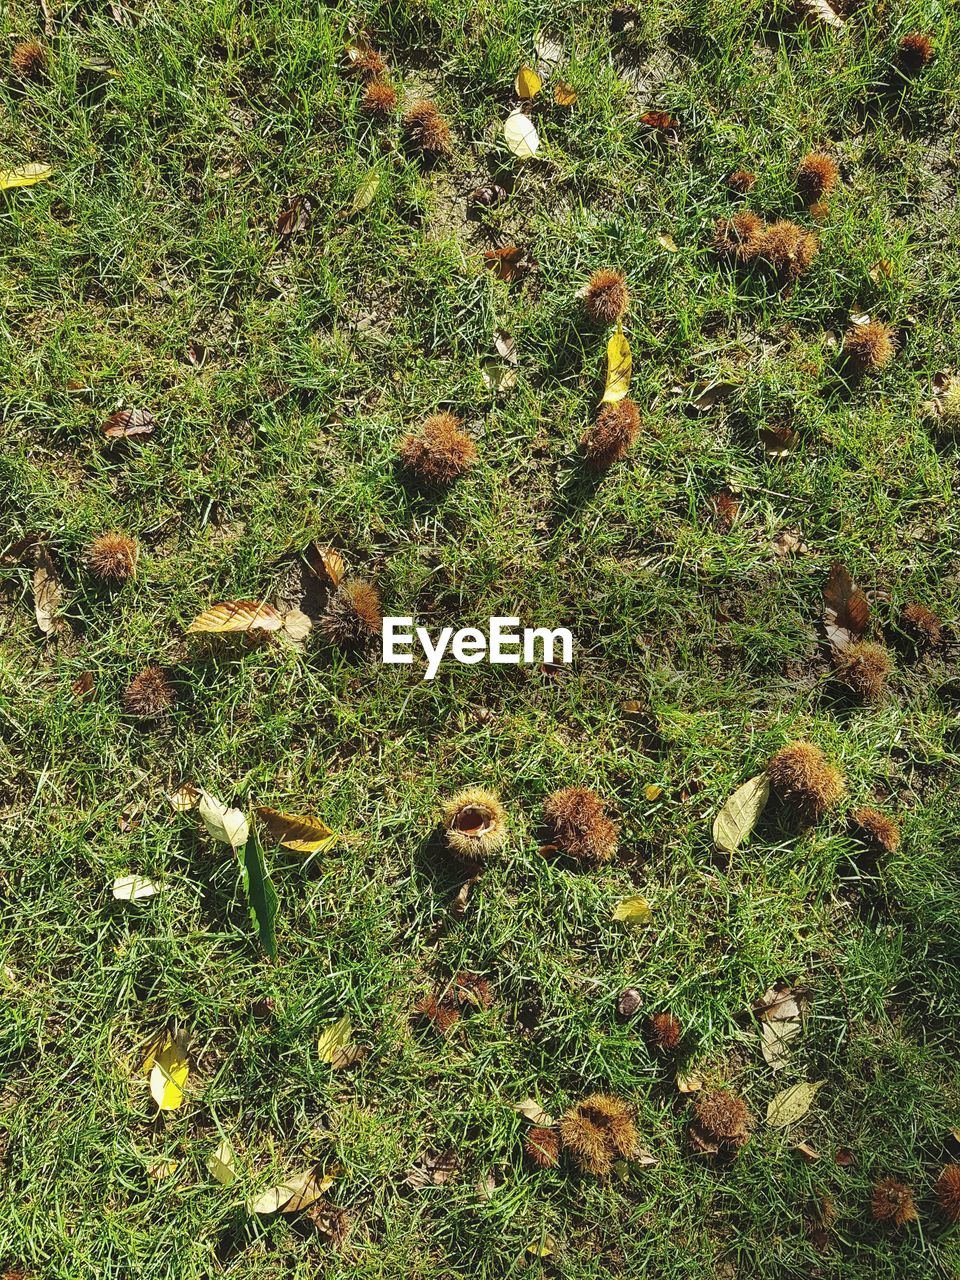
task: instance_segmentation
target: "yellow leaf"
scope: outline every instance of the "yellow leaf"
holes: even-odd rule
[[[612,919],[616,921],[626,921],[640,923],[646,923],[652,920],[652,911],[649,903],[643,896],[635,895],[622,900],[613,910]]]
[[[658,799],[663,793],[663,788],[655,784],[649,784],[644,787],[644,796],[647,801],[652,802]]]
[[[552,1236],[546,1235],[538,1242],[531,1243],[526,1246],[526,1252],[536,1257],[545,1258],[550,1256],[555,1252],[556,1242]]]
[[[174,792],[169,795],[169,799],[171,806],[175,812],[187,812],[196,807],[200,798],[200,793],[193,783],[188,781],[181,784]]]
[[[807,1113],[817,1093],[825,1081],[800,1082],[778,1093],[769,1103],[766,1118],[769,1125],[776,1127],[785,1127],[797,1121]]]
[[[250,1213],[266,1215],[278,1212],[289,1213],[299,1212],[308,1207],[318,1199],[333,1185],[334,1179],[328,1175],[319,1176],[311,1169],[291,1175],[285,1182],[269,1189],[248,1201],[247,1208]]]
[[[327,1026],[320,1034],[317,1045],[318,1055],[321,1061],[336,1066],[341,1063],[351,1044],[353,1028],[349,1013],[335,1022]]]
[[[326,577],[333,587],[337,587],[345,575],[346,569],[343,557],[335,548],[321,546],[317,543],[313,543],[307,551],[308,567],[319,576]]]
[[[183,1044],[169,1036],[165,1045],[156,1055],[150,1073],[150,1090],[155,1102],[160,1110],[173,1110],[180,1106],[184,1098],[184,1088],[189,1072],[189,1066]]]
[[[220,633],[245,632],[253,630],[278,631],[283,624],[280,614],[267,603],[248,600],[222,602],[199,614],[186,629],[187,634],[198,633]]]
[[[245,816],[241,811],[229,808],[216,798],[203,790],[200,794],[197,811],[209,835],[221,843],[227,844],[236,849],[245,844],[249,836],[249,825]]]
[[[287,848],[304,853],[324,852],[335,844],[337,840],[336,834],[319,820],[308,816],[286,814],[267,807],[258,807],[256,811],[268,834],[278,843]]]
[[[701,1078],[695,1074],[685,1075],[677,1074],[675,1081],[678,1092],[685,1095],[700,1091],[703,1087],[703,1083]]]
[[[148,879],[134,875],[115,878],[112,888],[114,900],[135,901],[153,896],[157,891],[157,886]]]
[[[504,136],[510,151],[519,159],[529,159],[535,156],[539,148],[539,137],[536,129],[531,120],[521,111],[517,110],[508,117],[503,126]]]
[[[578,98],[578,94],[569,84],[562,80],[557,80],[554,86],[554,98],[557,105],[566,108],[572,107],[576,102]]]
[[[535,71],[528,66],[523,65],[518,73],[515,82],[515,90],[518,97],[522,100],[532,100],[542,88],[542,81]]]
[[[51,165],[39,163],[31,163],[9,170],[0,170],[0,190],[5,190],[22,187],[27,187],[50,178],[54,171]]]
[[[235,1168],[235,1154],[230,1142],[225,1139],[215,1148],[206,1161],[207,1168],[214,1179],[224,1186],[229,1186],[235,1181],[237,1176]]]
[[[734,852],[753,831],[769,799],[770,785],[768,776],[765,772],[753,777],[736,789],[728,799],[714,821],[712,831],[713,840],[718,849],[730,853]]]
[[[632,356],[628,342],[619,325],[616,331],[609,340],[607,348],[607,366],[606,383],[602,402],[617,402],[625,398],[629,390],[632,371]]]
[[[355,194],[349,210],[349,216],[353,216],[369,206],[373,200],[379,188],[381,179],[379,173],[375,170],[371,170],[362,181]]]
[[[556,1123],[555,1119],[543,1110],[539,1103],[531,1096],[514,1106],[514,1110],[518,1112],[533,1124],[540,1127],[553,1127]]]

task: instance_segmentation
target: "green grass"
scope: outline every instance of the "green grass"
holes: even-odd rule
[[[4,984],[0,996],[0,1264],[58,1280],[312,1276],[386,1278],[654,1275],[663,1279],[960,1276],[960,1239],[937,1218],[930,1191],[960,1122],[957,596],[957,447],[922,413],[935,372],[960,366],[957,13],[929,3],[863,4],[840,35],[799,27],[783,2],[655,0],[632,30],[612,36],[604,6],[455,0],[310,7],[287,0],[164,0],[117,22],[95,5],[59,10],[46,83],[0,83],[0,169],[42,159],[57,170],[49,182],[0,196],[1,543],[41,534],[55,554],[67,593],[58,634],[44,641],[33,615],[29,553],[0,566],[0,895]],[[326,648],[198,646],[182,628],[219,599],[295,599],[301,553],[313,539],[340,547],[352,571],[376,580],[388,612],[461,627],[503,613],[571,628],[579,643],[572,672],[444,665],[435,681]],[[731,791],[796,736],[815,739],[847,774],[849,803],[879,802],[902,822],[902,848],[869,871],[840,813],[804,834],[771,809],[748,846],[726,861],[710,846],[710,821]],[[171,810],[166,795],[187,778],[231,803],[316,813],[342,834],[336,851],[312,860],[272,853],[281,906],[277,964],[259,957],[232,855]],[[748,204],[766,217],[795,216],[794,167],[811,148],[829,148],[843,168],[814,266],[791,291],[719,263],[709,249],[714,220],[737,206],[723,179],[740,166],[760,175]],[[949,645],[920,661],[901,648],[887,697],[866,709],[839,698],[817,631],[826,568],[839,557],[871,595],[878,634],[914,599],[946,620]],[[606,1182],[524,1166],[518,1101],[532,1094],[553,1114],[599,1087],[634,1103],[643,1144],[660,1162]],[[605,335],[582,324],[576,291],[603,264],[623,269],[634,297],[627,323],[644,432],[628,462],[591,481],[576,448],[602,391]],[[640,988],[646,1013],[671,1007],[689,1032],[689,1068],[744,1093],[759,1122],[734,1166],[712,1169],[685,1148],[686,1102],[615,1001],[625,985]],[[452,121],[455,154],[431,170],[404,150],[397,120],[371,124],[341,63],[351,24],[370,30],[406,100],[429,92]],[[462,919],[448,911],[462,881],[434,839],[441,801],[470,782],[498,788],[513,824],[507,856],[474,886]],[[597,787],[621,820],[621,852],[610,866],[578,874],[539,855],[542,799],[572,782]],[[473,475],[441,497],[412,491],[393,464],[399,436],[440,407],[461,415],[481,454]],[[544,143],[538,161],[515,167],[500,138],[516,72],[544,28],[556,33],[577,106],[557,109],[548,86],[532,108]],[[298,1219],[251,1219],[246,1197],[309,1163],[341,1167],[330,1197],[349,1212],[353,1232],[340,1252]],[[411,1009],[430,982],[467,967],[491,979],[497,999],[442,1040],[411,1027]],[[809,990],[809,1015],[788,1067],[772,1075],[746,1010],[778,978]],[[159,1119],[137,1065],[143,1046],[173,1020],[189,1032],[193,1065],[186,1103]],[[897,358],[880,376],[851,382],[837,355],[850,314],[867,311],[897,328]],[[122,688],[149,659],[169,667],[180,691],[175,713],[152,727],[123,715]],[[141,542],[138,577],[106,592],[82,568],[85,545],[115,527]],[[889,1173],[914,1184],[922,1218],[900,1233],[870,1223],[870,1185]],[[784,1132],[762,1122],[773,1094],[799,1079],[826,1081],[808,1118]],[[368,1054],[338,1073],[317,1060],[318,1030],[347,1011]],[[912,29],[935,33],[937,60],[905,89],[890,72],[898,38]],[[498,328],[513,334],[520,355],[516,388],[496,397],[481,376]],[[129,447],[104,441],[101,422],[124,405],[153,409],[156,434]],[[514,241],[538,266],[509,287],[483,271],[482,250]],[[423,1155],[454,1150],[462,1169],[451,1183],[416,1191],[404,1179]],[[156,878],[162,892],[136,907],[111,900],[112,878],[133,871]],[[285,197],[310,195],[311,225],[286,243],[274,231]],[[222,1136],[237,1148],[241,1180],[222,1189],[204,1166]],[[654,924],[636,930],[611,921],[612,906],[634,892],[653,902]],[[468,218],[467,193],[492,179],[511,191],[499,210]],[[680,121],[678,145],[661,146],[638,121],[652,107]],[[758,433],[777,424],[799,433],[791,456],[768,461]],[[725,485],[741,496],[732,530],[716,528],[710,498]],[[706,413],[689,409],[698,385],[720,378],[734,389]],[[0,18],[7,46],[35,32],[30,6]],[[822,1250],[806,1228],[822,1196],[837,1213]],[[348,213],[371,168],[381,181],[370,208]],[[802,535],[804,555],[776,554],[784,530]],[[789,1149],[801,1138],[824,1154],[806,1166]],[[92,670],[95,693],[78,701],[70,683]],[[527,1249],[549,1235],[555,1251],[541,1262]]]

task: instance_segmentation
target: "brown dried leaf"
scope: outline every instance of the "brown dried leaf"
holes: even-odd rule
[[[515,1105],[514,1109],[537,1127],[551,1128],[555,1126],[557,1122],[553,1117],[544,1111],[540,1105],[534,1098],[530,1097]]]
[[[81,699],[87,698],[94,692],[95,686],[95,680],[94,673],[90,671],[85,671],[75,680],[71,683],[71,689],[74,695]]]
[[[156,425],[156,419],[150,410],[137,408],[120,410],[111,415],[103,424],[103,430],[106,437],[112,439],[151,435]]]
[[[346,569],[345,563],[341,554],[333,548],[322,546],[313,542],[308,549],[306,555],[308,567],[316,576],[325,578],[332,587],[337,587],[345,575]]]
[[[267,833],[276,842],[289,849],[306,853],[324,852],[336,843],[337,837],[335,833],[319,820],[308,816],[286,814],[267,807],[259,807],[255,810]]]
[[[572,107],[578,101],[578,94],[568,83],[561,79],[555,81],[554,90],[554,99],[557,105],[564,108]]]
[[[190,781],[182,783],[168,798],[172,808],[176,812],[188,812],[195,808],[199,802],[201,794],[198,788]]]
[[[284,625],[279,613],[268,603],[247,600],[220,603],[202,612],[186,629],[186,634],[247,632],[252,630],[277,631]]]
[[[509,282],[517,278],[525,268],[524,251],[513,244],[501,248],[484,251],[484,265],[490,269],[502,281]]]
[[[276,232],[282,238],[287,239],[306,230],[309,225],[310,217],[312,210],[312,202],[307,195],[296,195],[286,199],[276,222]]]
[[[789,427],[780,426],[760,429],[760,437],[766,459],[772,460],[789,456],[795,449],[799,439],[798,433]]]
[[[814,23],[818,22],[837,30],[843,29],[845,25],[844,20],[826,0],[799,0],[800,9],[805,17]]]
[[[50,551],[42,545],[36,553],[36,566],[33,576],[33,588],[35,615],[38,626],[45,635],[50,635],[56,628],[56,617],[63,599],[63,589]]]
[[[423,1156],[417,1161],[404,1180],[406,1184],[417,1190],[443,1185],[455,1179],[460,1170],[460,1161],[454,1151],[437,1154],[431,1153]]]
[[[866,596],[854,582],[848,570],[838,561],[832,565],[823,590],[824,613],[823,623],[828,641],[834,648],[842,648],[861,637],[866,630],[870,619],[870,610]]]
[[[792,1150],[802,1158],[807,1163],[816,1163],[821,1157],[820,1153],[807,1142],[800,1142],[793,1145]]]

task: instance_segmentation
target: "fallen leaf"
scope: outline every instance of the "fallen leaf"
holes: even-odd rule
[[[640,119],[643,124],[659,132],[668,132],[675,131],[678,127],[678,123],[668,112],[657,110],[651,110],[641,114]]]
[[[260,842],[256,830],[250,830],[248,839],[238,848],[234,844],[241,867],[243,886],[248,903],[251,920],[257,930],[264,952],[271,958],[276,957],[276,921],[279,899],[271,879]]]
[[[516,385],[518,378],[518,372],[516,368],[503,365],[494,360],[485,360],[481,367],[481,375],[486,386],[491,390],[498,393],[512,389]]]
[[[845,24],[844,20],[826,0],[799,0],[800,7],[804,14],[814,22],[819,22],[834,29],[840,30],[844,28]]]
[[[515,1105],[514,1109],[533,1124],[539,1127],[549,1128],[555,1126],[556,1120],[542,1109],[540,1105],[534,1098],[530,1097]]]
[[[563,45],[557,37],[548,31],[539,31],[536,36],[534,42],[534,48],[542,74],[547,75],[557,67],[564,57]]]
[[[499,329],[494,332],[494,344],[500,356],[515,366],[518,362],[518,355],[515,341],[511,335],[505,331]]]
[[[63,589],[51,553],[45,546],[41,546],[36,553],[36,565],[32,580],[35,615],[39,629],[47,636],[56,630],[56,617],[63,599]]]
[[[735,389],[737,384],[719,379],[698,384],[695,388],[691,398],[684,407],[686,412],[695,414],[707,412],[718,403],[728,398]]]
[[[871,279],[874,283],[878,283],[883,279],[890,279],[893,274],[893,265],[891,261],[886,259],[880,259],[870,267],[868,273]]]
[[[229,1186],[235,1181],[237,1176],[235,1168],[235,1154],[231,1143],[226,1139],[221,1141],[207,1159],[206,1166],[213,1178],[223,1186]]]
[[[759,1030],[763,1057],[773,1071],[781,1069],[788,1061],[790,1054],[790,1042],[800,1034],[802,1024],[800,1018],[761,1022]]]
[[[869,604],[863,591],[855,584],[849,571],[839,562],[833,562],[823,589],[824,616],[823,623],[828,641],[834,648],[843,648],[861,637],[866,630],[870,619]]]
[[[703,1082],[701,1078],[693,1074],[687,1075],[677,1074],[675,1081],[678,1092],[685,1095],[700,1091],[703,1087]]]
[[[647,923],[652,920],[653,914],[649,903],[642,895],[635,895],[624,899],[614,907],[612,919],[616,921],[626,921],[636,923]]]
[[[729,853],[734,853],[753,831],[769,799],[770,785],[768,775],[764,772],[753,777],[736,789],[723,806],[713,823],[712,834],[714,843],[719,850]]]
[[[332,587],[337,587],[345,575],[346,569],[343,557],[339,552],[332,548],[313,543],[307,550],[307,564],[311,571],[318,576],[326,578]]]
[[[794,1123],[807,1114],[817,1093],[826,1081],[815,1082],[799,1082],[778,1093],[769,1103],[766,1117],[767,1123],[774,1127],[785,1127]]]
[[[783,426],[762,428],[759,434],[766,458],[771,461],[790,456],[797,446],[799,439],[798,433],[791,428]]]
[[[247,1202],[248,1213],[259,1215],[269,1215],[279,1211],[285,1214],[300,1212],[319,1199],[335,1183],[331,1175],[318,1175],[315,1170],[309,1169],[292,1175],[278,1186],[272,1187]]]
[[[184,1044],[179,1038],[168,1036],[165,1044],[158,1052],[153,1060],[150,1072],[150,1088],[151,1094],[159,1109],[164,1111],[178,1108],[184,1100],[184,1087],[190,1070]]]
[[[543,1258],[551,1256],[555,1252],[556,1243],[553,1237],[549,1235],[544,1235],[540,1241],[531,1243],[526,1246],[526,1252],[533,1256]]]
[[[487,1173],[478,1180],[477,1187],[477,1193],[483,1199],[489,1201],[493,1199],[498,1184],[493,1174]]]
[[[71,690],[76,697],[83,699],[87,698],[92,695],[95,689],[95,680],[94,673],[90,671],[85,671],[75,680],[71,683]]]
[[[204,611],[195,618],[186,629],[186,634],[209,633],[213,634],[245,632],[253,630],[276,631],[282,628],[283,622],[280,614],[268,603],[249,600],[239,600],[220,603]]]
[[[607,344],[607,368],[605,386],[602,402],[611,403],[617,402],[625,398],[629,390],[632,371],[632,357],[629,343],[619,325]]]
[[[156,420],[152,412],[146,409],[122,409],[111,415],[103,424],[103,430],[106,437],[111,439],[132,437],[152,434],[156,425]]]
[[[176,812],[188,812],[197,806],[201,793],[191,782],[184,782],[168,797],[172,808]]]
[[[848,1168],[856,1165],[856,1157],[851,1149],[843,1147],[839,1147],[835,1153],[835,1163],[840,1167]]]
[[[313,624],[311,618],[300,609],[294,608],[285,613],[282,620],[283,628],[283,634],[295,645],[302,646],[310,632]]]
[[[23,187],[28,187],[50,178],[54,171],[51,165],[40,163],[29,163],[13,169],[5,170],[0,170],[0,191]]]
[[[642,1147],[637,1149],[635,1153],[631,1158],[631,1162],[646,1168],[655,1167],[659,1165],[659,1160]]]
[[[663,793],[663,788],[655,784],[649,784],[644,787],[643,793],[645,798],[649,803],[655,801],[661,797]]]
[[[492,270],[499,279],[506,282],[511,282],[521,273],[524,263],[524,251],[513,245],[509,245],[502,248],[484,251],[484,265]]]
[[[532,100],[542,89],[542,81],[539,75],[529,66],[523,65],[517,75],[515,81],[515,91],[518,97],[524,101]]]
[[[533,158],[537,153],[540,143],[537,131],[531,120],[521,111],[517,110],[512,113],[504,123],[503,130],[505,139],[510,150],[518,159],[524,160]]]
[[[201,790],[197,806],[198,813],[207,831],[214,839],[235,849],[245,844],[249,836],[249,824],[244,814],[239,810],[228,807],[205,790]]]
[[[306,230],[309,225],[310,217],[312,210],[312,202],[307,195],[296,195],[287,197],[276,221],[276,232],[283,239],[287,239]]]
[[[322,1030],[318,1038],[317,1049],[320,1061],[336,1067],[343,1065],[344,1056],[352,1044],[353,1027],[350,1015],[346,1014],[342,1017]]]
[[[267,807],[258,807],[256,812],[267,832],[273,840],[285,847],[299,852],[310,853],[324,852],[335,844],[338,838],[335,833],[319,820],[308,816],[286,814]]]
[[[430,1154],[420,1157],[404,1179],[405,1183],[418,1191],[431,1186],[441,1186],[453,1181],[460,1172],[460,1162],[455,1152],[449,1151],[438,1154]]]
[[[793,1145],[791,1149],[803,1159],[807,1163],[815,1163],[821,1158],[820,1153],[807,1142],[800,1142]]]
[[[777,556],[786,557],[792,555],[805,555],[809,549],[803,540],[799,531],[789,530],[783,530],[773,539],[772,546]]]
[[[674,253],[679,252],[678,246],[671,235],[665,233],[657,235],[657,240],[660,245],[669,252]]]
[[[122,901],[136,901],[150,897],[158,893],[158,887],[147,878],[133,875],[116,878],[113,882],[112,893],[114,899]]]
[[[364,178],[357,189],[350,206],[348,216],[353,216],[365,209],[371,204],[379,188],[381,180],[379,172],[373,168]]]
[[[149,1176],[159,1181],[165,1179],[173,1174],[177,1170],[178,1166],[177,1162],[173,1160],[161,1160],[155,1162],[147,1167],[147,1172]]]
[[[578,94],[565,80],[559,79],[554,83],[554,99],[557,105],[564,108],[572,107],[578,101]]]

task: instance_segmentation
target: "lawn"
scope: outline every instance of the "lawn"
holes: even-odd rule
[[[636,9],[558,0],[361,0],[323,7],[282,0],[151,0],[134,5],[6,5],[0,90],[0,171],[49,164],[42,181],[0,192],[2,451],[0,472],[0,1273],[37,1280],[593,1278],[922,1280],[960,1276],[960,1194],[945,1196],[941,1170],[960,1161],[960,738],[957,378],[960,374],[960,25],[955,5],[851,0],[836,26],[780,0],[655,0]],[[572,665],[384,666],[377,643],[338,643],[336,562],[378,590],[384,613],[456,630],[502,614],[574,634]],[[253,819],[258,806],[323,821],[337,841],[308,854],[259,835],[279,901],[275,949],[250,913],[241,870],[257,846],[212,837],[187,799],[193,787]],[[737,847],[720,847],[711,826],[732,793],[792,742],[812,742],[845,781],[820,815],[781,785]],[[615,308],[633,356],[623,449],[610,466],[589,457],[617,317],[592,319],[588,280],[601,268],[621,273],[631,298]],[[507,837],[480,867],[451,853],[443,807],[464,786],[498,794]],[[573,857],[543,812],[550,795],[589,787],[617,826],[614,856]],[[596,1092],[621,1099],[633,1137],[603,1174],[578,1162],[568,1109]],[[402,442],[435,413],[454,414],[477,454],[458,478],[423,484]],[[240,599],[268,605],[300,627],[222,636],[187,632],[203,610]],[[263,1191],[310,1170],[324,1195],[298,1212],[253,1212]],[[109,583],[90,547],[110,532],[135,540],[136,573]],[[837,182],[817,200],[798,194],[798,167],[809,152],[833,158]],[[776,1068],[761,1048],[773,991],[796,1016]],[[502,126],[517,109],[537,128],[536,156],[513,155]],[[705,1102],[737,1109],[750,1113],[704,1151]],[[818,1085],[806,1114],[780,1125],[775,1098],[799,1084]],[[542,1109],[557,1163],[530,1158],[530,1098]],[[188,1071],[157,1107],[155,1057],[174,1051]],[[398,101],[368,93],[377,51]],[[115,880],[149,879],[153,896],[118,901]],[[324,1053],[328,1028],[349,1017],[347,1049]],[[915,32],[934,39],[927,64],[900,47]],[[422,99],[438,104],[427,129],[403,118]],[[527,65],[543,86],[522,102],[514,79]],[[862,643],[873,666],[869,688],[850,671]],[[665,1012],[677,1020],[679,1045],[656,1043]],[[828,613],[840,566],[845,598]]]

